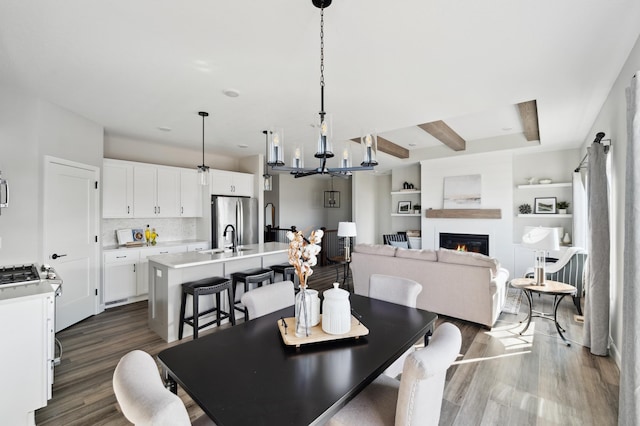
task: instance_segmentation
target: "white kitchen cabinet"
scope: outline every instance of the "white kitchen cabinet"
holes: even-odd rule
[[[0,403],[0,423],[4,425],[35,425],[35,410],[45,406],[51,397],[51,388],[53,381],[54,338],[54,293],[52,288],[47,282],[13,289],[7,289],[0,296],[0,332],[0,339],[3,349],[0,353],[0,373],[4,389]]]
[[[134,166],[134,217],[139,218],[162,217],[180,217],[180,171],[176,168],[140,164]]]
[[[133,217],[133,166],[129,163],[115,160],[104,159],[103,164],[102,195],[103,197],[103,218],[129,218]]]
[[[239,196],[254,197],[254,174],[234,172],[219,170],[210,170],[210,194],[215,195]]]
[[[202,217],[202,187],[199,182],[199,177],[196,170],[183,170],[180,171],[180,217]]]
[[[179,245],[179,246],[161,247],[155,247],[140,249],[139,260],[137,265],[136,290],[136,295],[138,296],[143,295],[148,293],[149,284],[148,271],[148,257],[157,255],[187,252],[187,245]]]
[[[133,249],[124,249],[116,251],[104,253],[103,283],[104,285],[104,300],[105,304],[113,303],[137,295],[137,273],[139,258],[139,250]]]

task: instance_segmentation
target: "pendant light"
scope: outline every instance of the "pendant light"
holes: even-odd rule
[[[272,177],[273,176],[268,173],[268,169],[269,165],[266,156],[265,157],[264,171],[263,178],[263,187],[264,191],[271,191],[272,189],[273,181]],[[268,148],[268,138],[269,140],[268,134],[268,130],[264,130],[263,133],[265,135],[267,150]]]
[[[331,191],[324,191],[324,208],[340,208],[340,192],[334,190],[333,183],[333,176],[331,176]]]
[[[375,132],[368,132],[361,137],[361,144],[363,152],[363,160],[359,166],[353,166],[351,160],[351,153],[348,146],[351,142],[345,142],[345,146],[340,159],[340,167],[327,167],[327,159],[334,157],[332,142],[332,120],[330,115],[325,112],[324,105],[324,9],[331,5],[331,0],[312,0],[313,5],[320,9],[320,100],[319,123],[317,127],[317,150],[314,156],[320,160],[320,166],[316,168],[304,168],[303,161],[303,151],[302,146],[296,146],[290,167],[285,166],[283,151],[284,135],[282,129],[274,128],[267,133],[267,164],[271,166],[273,170],[279,170],[288,171],[297,178],[317,174],[327,174],[346,177],[353,171],[366,170],[371,170],[378,164],[376,159],[377,147],[377,136]]]
[[[205,128],[205,117],[208,117],[208,113],[203,111],[197,112],[202,118],[202,165],[197,166],[200,184],[205,186],[209,184],[209,167],[205,165],[204,158]]]

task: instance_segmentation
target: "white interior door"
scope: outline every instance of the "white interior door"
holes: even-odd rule
[[[56,332],[97,313],[98,261],[98,243],[96,239],[98,232],[98,191],[95,184],[98,180],[98,169],[92,166],[46,157],[45,162],[44,207],[44,260],[53,266],[58,272],[63,280],[62,295],[56,299]]]

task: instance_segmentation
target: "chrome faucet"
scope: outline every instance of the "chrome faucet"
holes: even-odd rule
[[[232,241],[232,245],[231,247],[234,252],[236,249],[236,232],[235,228],[232,224],[228,224],[224,229],[223,233],[223,237],[225,237],[226,239],[228,229],[231,228],[232,236],[231,234]]]

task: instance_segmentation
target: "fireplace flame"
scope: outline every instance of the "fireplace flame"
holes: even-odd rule
[[[457,251],[461,251],[466,252],[467,250],[467,248],[465,244],[457,244],[456,249]]]

